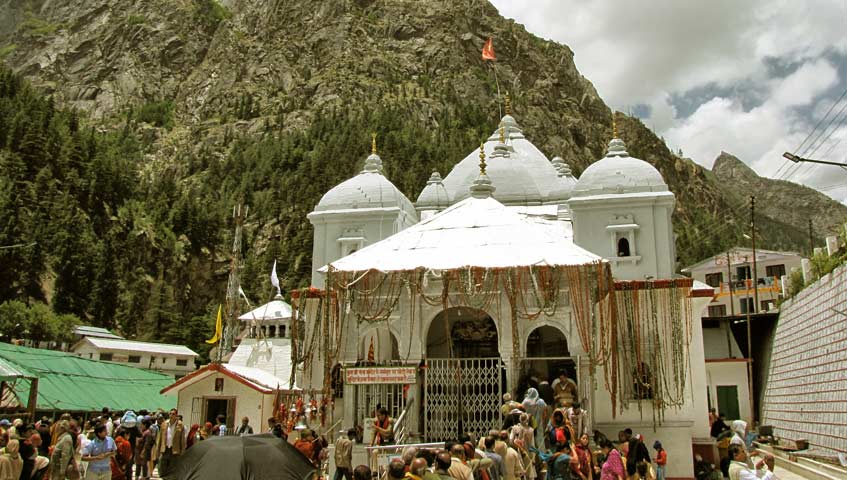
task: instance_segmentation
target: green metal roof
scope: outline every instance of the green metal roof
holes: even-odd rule
[[[37,410],[82,411],[100,411],[104,406],[114,410],[172,408],[176,406],[176,397],[159,394],[162,389],[175,382],[171,376],[152,371],[114,363],[82,358],[69,353],[24,347],[0,343],[0,377],[18,378],[13,387],[21,403],[25,405],[29,395],[30,381],[24,377],[35,377],[39,378]]]

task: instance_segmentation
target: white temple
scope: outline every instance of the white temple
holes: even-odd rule
[[[693,478],[692,451],[699,438],[708,437],[706,383],[699,313],[709,301],[691,281],[674,276],[675,249],[671,215],[676,201],[658,170],[645,161],[628,156],[623,140],[613,138],[605,157],[590,165],[578,180],[559,156],[550,160],[524,136],[508,107],[496,131],[443,178],[434,171],[414,205],[385,176],[375,144],[360,173],[327,192],[308,217],[315,228],[312,285],[329,293],[334,309],[307,310],[300,356],[309,347],[309,366],[299,365],[298,383],[317,390],[331,385],[342,429],[362,424],[377,404],[388,408],[393,418],[401,417],[409,439],[446,440],[464,433],[482,434],[501,425],[500,408],[503,393],[520,394],[539,381],[551,381],[563,371],[578,384],[578,399],[590,413],[590,426],[616,440],[618,431],[628,427],[652,440],[661,440],[671,458],[668,477]]]

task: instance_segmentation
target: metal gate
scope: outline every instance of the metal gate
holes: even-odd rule
[[[425,372],[424,411],[424,431],[428,441],[438,441],[455,440],[463,433],[472,434],[478,438],[487,435],[492,428],[499,429],[502,423],[500,408],[505,376],[503,364],[500,358],[479,358],[477,359],[427,359]]]

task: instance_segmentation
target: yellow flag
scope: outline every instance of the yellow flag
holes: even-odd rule
[[[205,343],[212,344],[216,343],[220,340],[222,332],[222,305],[219,305],[219,309],[217,315],[215,330],[214,336],[210,339],[205,341],[207,342]]]

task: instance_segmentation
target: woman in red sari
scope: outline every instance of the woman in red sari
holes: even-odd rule
[[[581,480],[590,480],[592,477],[592,457],[589,448],[589,437],[587,433],[580,436],[575,446],[574,451],[576,452],[577,462],[571,462],[571,468],[573,475]]]

